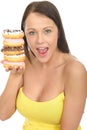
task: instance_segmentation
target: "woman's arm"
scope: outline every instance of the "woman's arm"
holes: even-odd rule
[[[67,74],[65,80],[66,78],[65,85],[65,95],[64,108],[62,117],[61,122],[61,130],[77,130],[78,127],[81,120],[83,114],[86,101],[87,87],[87,76],[86,71],[83,65],[78,62],[76,62],[74,63],[69,65],[66,70]]]
[[[15,112],[16,108],[15,105],[16,107],[16,97],[19,89],[23,84],[23,74],[21,73],[22,71],[23,70],[19,68],[15,68],[17,69],[12,70],[8,79],[7,84],[1,96],[0,97],[0,120],[6,120],[7,119]],[[19,71],[17,70],[19,69]]]

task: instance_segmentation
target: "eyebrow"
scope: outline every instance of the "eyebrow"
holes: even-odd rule
[[[43,28],[43,30],[47,28],[53,28],[53,26],[47,26]],[[27,31],[32,30],[37,30],[34,28],[28,28]]]

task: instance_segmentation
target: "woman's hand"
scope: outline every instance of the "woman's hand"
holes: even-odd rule
[[[20,66],[15,65],[12,69],[6,68],[4,69],[8,72],[9,71],[11,71],[11,73],[16,74],[23,74],[25,69],[25,63],[24,65],[20,65]]]

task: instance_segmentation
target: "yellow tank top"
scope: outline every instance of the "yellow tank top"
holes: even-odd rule
[[[63,109],[64,95],[64,93],[63,92],[58,95],[58,96],[51,100],[43,102],[39,102],[33,101],[30,99],[23,93],[22,88],[21,88],[19,92],[17,97],[16,106],[19,112],[25,117],[25,121],[23,126],[23,130],[60,130],[60,122]],[[80,125],[77,130],[81,130]]]

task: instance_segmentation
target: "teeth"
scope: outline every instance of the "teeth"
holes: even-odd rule
[[[46,53],[48,49],[47,47],[39,47],[41,48],[37,48],[38,53],[41,55],[47,54]]]
[[[41,47],[42,48],[36,48],[39,50],[43,50],[47,48],[45,47],[46,48]]]

